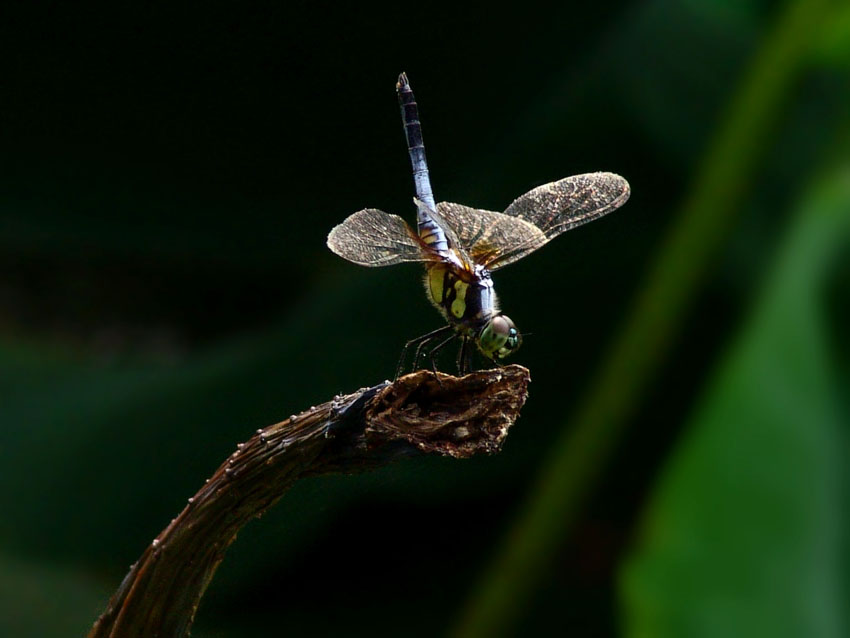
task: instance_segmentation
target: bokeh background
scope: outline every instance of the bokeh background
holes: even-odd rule
[[[623,210],[566,235],[495,277],[504,308],[528,336],[516,359],[533,373],[530,398],[501,455],[466,462],[423,457],[360,476],[307,479],[238,536],[201,604],[193,635],[203,637],[310,635],[843,636],[848,629],[848,430],[850,403],[850,9],[838,1],[636,0],[631,2],[319,6],[315,3],[29,4],[5,8],[0,31],[0,636],[83,636],[133,561],[228,454],[259,427],[392,375],[402,343],[441,324],[422,292],[416,265],[370,270],[342,261],[324,247],[327,231],[357,209],[373,206],[413,218],[412,185],[393,83],[406,70],[418,99],[436,198],[497,210],[534,186],[574,173],[608,170],[628,177],[634,194]]]

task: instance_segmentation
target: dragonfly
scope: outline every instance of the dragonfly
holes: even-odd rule
[[[416,230],[401,217],[370,207],[351,215],[329,232],[327,246],[337,255],[360,266],[380,267],[409,262],[423,263],[425,269],[424,282],[427,296],[446,321],[446,325],[410,341],[404,347],[396,373],[396,379],[403,370],[406,352],[416,347],[412,368],[416,370],[424,349],[430,347],[431,368],[436,372],[435,354],[456,339],[461,340],[456,362],[459,374],[469,372],[473,346],[488,360],[498,365],[521,346],[522,336],[513,321],[501,311],[493,284],[492,273],[527,256],[564,232],[606,215],[623,205],[630,196],[630,186],[623,177],[605,171],[572,176],[536,187],[513,201],[502,213],[446,202],[435,203],[427,164],[417,103],[406,74],[401,73],[396,88],[415,185]]]

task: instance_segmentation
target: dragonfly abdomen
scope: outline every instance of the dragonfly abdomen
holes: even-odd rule
[[[451,267],[442,263],[436,263],[427,267],[425,279],[425,286],[431,301],[445,317],[447,321],[463,332],[473,335],[497,312],[497,302],[491,277],[472,276],[464,277]]]
[[[425,205],[426,209],[434,210],[436,205],[432,191],[418,111],[418,107],[408,81],[406,74],[402,73],[399,78],[396,86],[400,105],[407,144],[412,167],[417,198]],[[440,254],[447,252],[449,247],[445,234],[435,221],[420,207],[417,212],[417,228],[420,239]]]

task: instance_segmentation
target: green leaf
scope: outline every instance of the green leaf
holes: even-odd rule
[[[820,64],[830,67],[847,69],[850,65],[850,4],[837,8],[834,18],[826,24],[822,36],[817,42],[813,52],[815,60]]]
[[[846,628],[841,589],[842,466],[846,463],[833,344],[825,292],[830,267],[840,252],[850,248],[850,171],[817,188],[800,209],[751,316],[708,387],[670,463],[661,476],[638,543],[622,574],[625,636],[842,636]]]

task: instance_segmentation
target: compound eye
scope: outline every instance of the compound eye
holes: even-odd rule
[[[506,338],[517,332],[509,320],[502,316],[495,316],[491,321],[491,330],[495,335]]]

